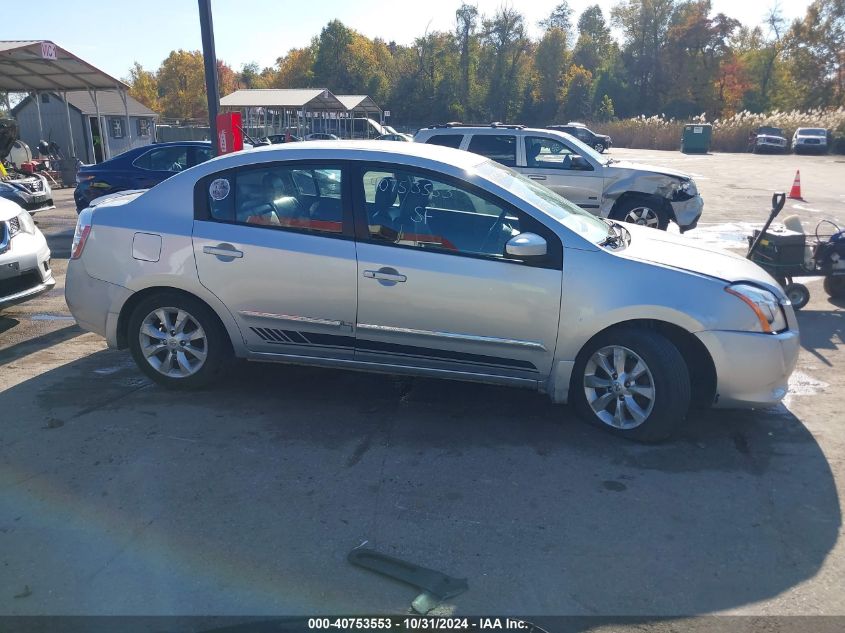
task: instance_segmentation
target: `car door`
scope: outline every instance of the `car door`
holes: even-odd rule
[[[539,182],[582,208],[598,212],[601,203],[603,188],[603,175],[601,165],[595,165],[585,157],[580,155],[575,146],[571,146],[560,139],[548,136],[534,135],[527,135],[521,138],[524,144],[525,166],[519,169],[526,177]]]
[[[359,300],[356,331],[356,360],[454,373],[528,381],[543,380],[550,372],[557,338],[562,274],[562,246],[553,232],[531,216],[465,182],[418,169],[372,164],[363,167],[357,180],[356,219]],[[522,232],[540,233],[548,242],[549,257],[539,264],[505,258],[504,242]]]
[[[199,180],[195,197],[197,212],[193,229],[193,244],[200,282],[226,304],[239,326],[249,350],[256,353],[346,359],[353,358],[353,327],[356,309],[356,261],[351,209],[344,188],[344,169],[340,164],[322,163],[277,162],[254,165],[215,174]]]

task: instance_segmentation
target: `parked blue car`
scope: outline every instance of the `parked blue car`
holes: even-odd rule
[[[77,186],[74,192],[74,199],[78,212],[90,205],[93,200],[104,195],[126,190],[150,188],[179,172],[206,161],[213,157],[211,143],[206,141],[177,141],[179,142],[159,143],[132,149],[99,164],[82,166],[77,173]]]

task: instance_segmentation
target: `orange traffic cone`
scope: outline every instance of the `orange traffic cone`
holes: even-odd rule
[[[803,200],[801,193],[800,176],[800,170],[797,170],[792,187],[788,196],[788,198],[793,199]]]

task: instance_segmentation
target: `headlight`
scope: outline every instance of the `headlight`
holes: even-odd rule
[[[777,297],[769,291],[747,283],[739,283],[725,287],[726,291],[743,301],[756,315],[760,326],[759,331],[766,333],[773,333],[781,331],[787,328],[784,312]]]
[[[697,187],[695,183],[692,179],[688,179],[690,180],[684,181],[681,185],[681,190],[691,196],[695,196],[698,195]]]
[[[20,233],[35,234],[36,228],[34,221],[28,212],[24,211],[13,218],[8,222],[9,239]]]

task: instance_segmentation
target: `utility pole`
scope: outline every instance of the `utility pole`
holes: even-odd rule
[[[211,0],[198,0],[202,41],[209,120],[212,145],[212,151],[216,156],[218,144],[216,119],[219,107],[218,76],[217,71],[217,62],[214,39],[211,5]]]

